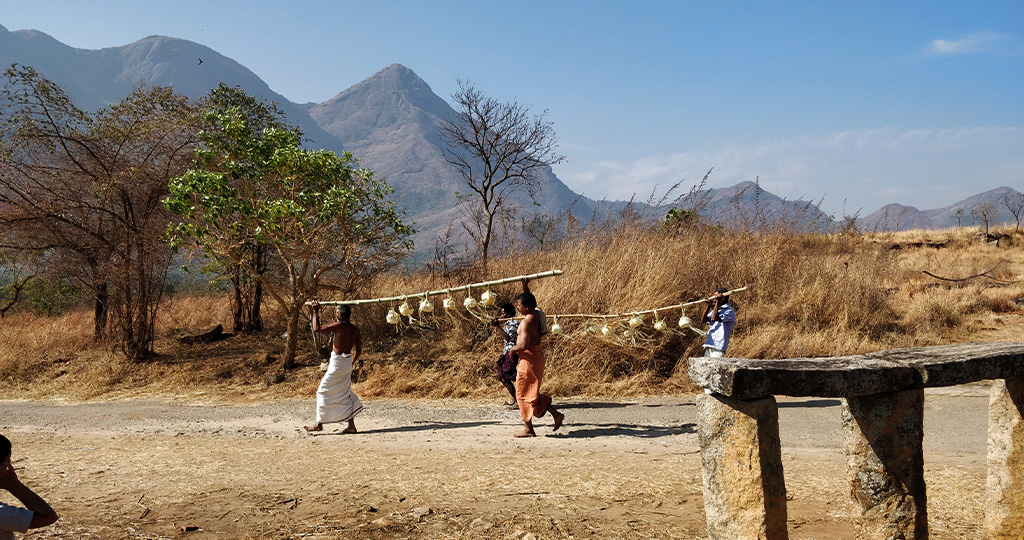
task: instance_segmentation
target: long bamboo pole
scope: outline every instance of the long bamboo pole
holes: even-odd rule
[[[551,314],[545,313],[545,317],[574,318],[591,318],[595,319],[622,318],[654,313],[662,311],[677,309],[710,301],[710,297],[684,303],[668,306],[645,310],[611,314]],[[727,296],[733,293],[747,290],[749,288],[745,286],[740,288],[734,289],[726,292],[723,296]],[[497,320],[503,321],[523,318],[522,315],[510,318],[502,318]]]
[[[321,305],[353,305],[370,304],[392,302],[414,298],[422,298],[434,296],[446,295],[453,292],[466,291],[470,291],[474,289],[515,282],[526,280],[533,280],[562,275],[562,270],[550,270],[550,271],[489,281],[482,282],[461,286],[419,293],[382,298],[359,300],[327,301],[320,302]],[[311,304],[308,301],[306,305]]]

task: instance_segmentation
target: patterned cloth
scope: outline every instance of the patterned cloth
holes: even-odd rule
[[[363,408],[361,401],[351,389],[352,361],[350,354],[338,354],[332,351],[328,368],[321,381],[317,391],[316,423],[346,422],[355,417]]]

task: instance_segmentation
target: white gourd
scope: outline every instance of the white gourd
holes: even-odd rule
[[[629,320],[629,326],[632,328],[636,328],[643,325],[643,319],[639,316],[635,316]]]
[[[420,313],[432,313],[434,308],[432,302],[428,299],[430,298],[426,298],[419,303],[419,309]]]
[[[403,316],[407,317],[412,315],[414,311],[411,305],[408,304],[408,302],[403,302],[399,307],[399,313]]]
[[[492,306],[496,303],[497,299],[497,295],[489,290],[485,290],[481,295],[480,304],[487,306]]]
[[[558,323],[557,315],[553,319],[553,323],[550,329],[550,332],[555,335],[561,335],[563,332],[563,327]]]
[[[398,324],[400,320],[398,313],[397,313],[392,309],[386,314],[386,319],[387,323],[394,325]]]
[[[476,300],[473,297],[469,296],[464,300],[464,305],[467,309],[471,309],[476,307],[478,304]]]
[[[445,309],[450,309],[455,307],[455,303],[454,299],[450,297],[447,297],[443,299],[443,303],[442,304]]]
[[[610,327],[607,325],[605,325],[601,327],[600,331],[603,335],[608,336],[610,336],[614,334],[614,330]]]
[[[656,331],[663,331],[665,330],[667,326],[664,320],[660,319],[655,322],[653,326]]]
[[[690,326],[692,322],[691,319],[684,315],[682,316],[681,316],[678,322],[678,326],[681,328],[686,328]]]

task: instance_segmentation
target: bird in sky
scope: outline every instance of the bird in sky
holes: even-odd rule
[[[203,62],[202,58],[200,56],[199,60],[198,65],[201,65]]]

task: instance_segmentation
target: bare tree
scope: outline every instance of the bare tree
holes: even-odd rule
[[[1008,209],[1015,219],[1015,229],[1019,229],[1021,221],[1024,217],[1024,193],[1016,192],[1004,194],[1000,198],[1000,202]]]
[[[456,114],[444,120],[442,127],[442,138],[447,146],[442,151],[443,158],[457,169],[470,192],[459,196],[460,204],[471,204],[469,214],[474,217],[471,225],[478,233],[474,238],[482,260],[486,265],[495,232],[495,221],[515,190],[524,190],[533,198],[540,187],[539,173],[546,167],[563,161],[565,157],[556,153],[557,144],[552,123],[545,119],[547,111],[535,116],[530,116],[530,109],[516,102],[502,102],[486,96],[470,83],[459,81],[459,91],[453,95]]]
[[[62,268],[62,277],[78,279],[90,290],[94,299],[94,338],[103,338],[113,315],[116,344],[132,359],[146,358],[152,351],[155,311],[161,296],[170,253],[162,238],[171,216],[162,205],[169,181],[193,160],[195,110],[186,99],[167,88],[139,89],[118,103],[91,114],[76,108],[66,93],[28,67],[15,66],[5,72],[8,80],[0,97],[0,114],[4,120],[0,138],[0,247],[46,253],[50,261]]]
[[[989,201],[987,201],[980,204],[976,207],[970,210],[970,214],[975,221],[983,224],[985,235],[989,234],[989,230],[993,220],[997,218],[998,214],[998,210],[995,204]]]

